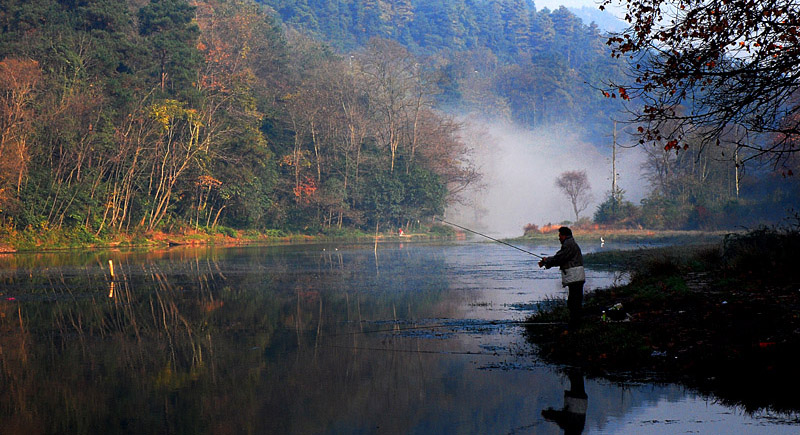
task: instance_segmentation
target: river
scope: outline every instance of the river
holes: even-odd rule
[[[461,242],[452,244],[388,243],[377,246],[351,244],[178,248],[143,251],[114,250],[5,254],[0,257],[0,414],[2,433],[188,433],[192,434],[243,433],[450,433],[457,434],[576,433],[798,433],[799,417],[762,410],[751,414],[680,386],[586,378],[580,371],[538,362],[520,324],[540,304],[563,296],[557,270],[539,270],[536,258],[495,243]],[[626,278],[610,272],[588,270],[586,289],[607,287]],[[556,247],[525,246],[534,252],[552,253]]]

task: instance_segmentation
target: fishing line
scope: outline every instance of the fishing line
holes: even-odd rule
[[[444,223],[461,229],[469,232],[486,238],[491,240],[505,245],[523,252],[534,256],[538,258],[543,259],[544,257],[503,241],[493,238],[489,236],[453,223],[444,220],[439,218],[434,217],[433,219],[440,221]]]

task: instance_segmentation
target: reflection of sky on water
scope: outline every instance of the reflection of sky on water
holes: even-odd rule
[[[631,408],[625,415],[609,419],[602,426],[585,432],[601,434],[666,434],[689,433],[739,434],[759,433],[780,434],[798,434],[798,420],[791,424],[783,424],[785,417],[761,413],[751,416],[741,411],[720,405],[711,400],[689,395],[676,400],[661,399],[654,403],[647,403]]]
[[[535,360],[515,321],[524,320],[538,300],[561,295],[558,271],[538,269],[534,258],[499,244],[463,243],[451,245],[380,244],[376,255],[372,246],[316,245],[307,246],[176,249],[145,253],[99,252],[18,256],[0,265],[4,296],[17,299],[0,307],[7,316],[0,320],[4,367],[1,382],[22,393],[0,397],[0,419],[24,427],[37,420],[44,428],[77,429],[90,427],[112,433],[123,427],[140,432],[379,433],[562,433],[556,424],[541,417],[542,409],[561,407],[569,381],[559,370]],[[619,386],[606,381],[587,379],[586,433],[703,431],[772,432],[788,428],[740,415],[735,410],[708,403],[677,386],[647,385]],[[27,321],[52,318],[57,326],[38,324],[24,335],[24,354],[15,324],[18,307]],[[613,273],[588,271],[589,288],[605,287],[615,280]],[[117,275],[113,298],[109,298],[107,259],[113,258]],[[60,402],[52,397],[67,398],[68,408],[58,413]],[[556,247],[526,247],[551,254]],[[183,421],[180,431],[174,426],[175,420]]]
[[[537,266],[538,258],[502,245],[485,243],[465,243],[448,249],[446,259],[451,275],[451,287],[478,290],[474,295],[477,299],[469,303],[470,308],[464,315],[469,318],[502,319],[524,319],[529,313],[535,303],[546,299],[565,298],[566,292],[560,281],[559,268],[543,269]],[[615,272],[587,270],[586,291],[609,287],[620,279]],[[557,246],[525,246],[526,250],[544,255],[552,255],[557,250]]]

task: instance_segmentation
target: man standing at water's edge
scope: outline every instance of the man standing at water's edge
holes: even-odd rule
[[[562,276],[562,285],[569,288],[567,303],[570,315],[569,324],[569,328],[573,329],[579,326],[581,319],[581,314],[583,294],[583,288],[585,281],[585,273],[583,265],[582,254],[580,248],[575,241],[570,228],[563,226],[558,229],[561,248],[557,253],[551,257],[544,257],[538,262],[539,267],[544,267],[548,269],[554,266],[559,266]]]

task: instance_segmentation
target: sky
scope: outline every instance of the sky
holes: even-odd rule
[[[545,7],[551,10],[557,9],[561,5],[568,7],[572,7],[579,8],[584,6],[597,8],[596,0],[534,0],[534,5],[535,3],[537,9],[541,9]]]
[[[562,5],[568,8],[574,8],[578,9],[585,7],[598,10],[602,0],[533,0],[537,10],[540,10],[546,7],[552,11],[557,9]],[[606,12],[620,11],[621,9],[616,4],[620,2],[618,0],[614,0],[611,4],[606,7]],[[625,15],[618,13],[613,14],[620,18]]]

